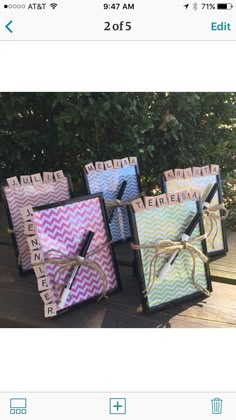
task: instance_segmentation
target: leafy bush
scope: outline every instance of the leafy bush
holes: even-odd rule
[[[231,228],[236,228],[235,194],[233,190],[235,174],[236,141],[235,137],[236,127],[236,93],[1,93],[0,98],[0,176],[2,180],[9,176],[61,169],[70,172],[78,190],[82,192],[81,173],[82,166],[91,161],[134,155],[138,156],[141,167],[143,190],[151,194],[158,189],[160,172],[175,167],[200,166],[210,163],[219,164],[222,169],[225,198],[231,209],[231,215],[227,222]],[[171,115],[164,131],[159,128],[162,123],[168,120],[167,115]]]

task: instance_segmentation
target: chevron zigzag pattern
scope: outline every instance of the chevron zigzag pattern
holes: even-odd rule
[[[29,205],[33,206],[40,206],[66,200],[70,198],[70,190],[68,178],[50,183],[45,183],[33,185],[23,185],[13,188],[5,187],[4,189],[15,233],[18,250],[20,257],[21,266],[23,271],[29,270],[32,268],[29,248],[24,231],[24,223],[20,211],[20,209]]]
[[[127,184],[122,200],[130,200],[137,198],[141,192],[138,183],[136,172],[134,166],[129,166],[124,168],[107,170],[99,172],[100,171],[94,171],[87,175],[91,195],[94,193],[103,192],[104,200],[114,200],[122,182],[126,179]],[[131,235],[127,209],[125,208],[119,208],[115,210],[110,227],[113,241],[117,241],[129,238]]]
[[[188,201],[171,206],[166,206],[162,208],[155,208],[151,210],[145,210],[141,212],[135,213],[135,216],[139,240],[139,244],[155,244],[162,240],[170,239],[171,240],[180,240],[182,234],[196,213],[196,202],[192,201]],[[153,308],[161,304],[173,301],[175,299],[190,295],[199,290],[193,285],[191,276],[192,270],[192,260],[188,251],[181,251],[171,269],[167,274],[165,278],[161,280],[158,278],[158,274],[168,258],[159,257],[157,261],[157,269],[155,275],[155,279],[154,286],[148,294],[148,304],[149,308]],[[154,254],[154,250],[141,250],[142,265],[146,286],[148,283],[150,262]],[[207,282],[204,263],[198,258],[196,258],[196,282],[207,288]],[[198,225],[190,237],[194,238],[200,235],[200,230]],[[201,242],[197,242],[193,245],[202,250]]]
[[[93,198],[88,200],[75,202],[64,206],[54,207],[33,213],[35,214],[33,219],[37,226],[37,232],[41,245],[41,250],[45,253],[52,249],[57,250],[68,256],[77,255],[81,245],[86,237],[87,232],[91,230],[95,232],[89,251],[90,252],[94,249],[109,241],[107,236],[104,219],[99,198]],[[64,308],[66,308],[94,297],[100,296],[103,290],[103,284],[99,274],[86,267],[81,267],[74,281],[71,291]],[[109,245],[104,248],[90,257],[100,265],[106,275],[108,283],[108,291],[115,290],[118,285],[110,247]],[[66,268],[62,270],[54,264],[46,264],[46,269],[54,301],[57,305],[66,280],[71,272],[71,268]]]
[[[197,189],[201,191],[202,201],[205,199],[213,184],[217,182],[217,179],[215,175],[210,175],[206,176],[194,177],[186,179],[176,179],[166,182],[167,188],[167,193],[173,192],[177,192],[186,189]],[[207,252],[213,252],[224,249],[223,234],[222,228],[222,224],[220,220],[217,220],[218,232],[217,236],[214,242],[214,248],[212,243],[215,233],[215,228],[206,241],[207,247]],[[215,205],[219,204],[219,196],[217,191],[210,205]],[[210,232],[211,225],[209,220],[207,218],[205,225],[205,230],[207,233]],[[216,214],[220,215],[219,210]]]

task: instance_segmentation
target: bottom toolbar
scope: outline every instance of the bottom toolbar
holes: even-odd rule
[[[23,416],[28,419],[37,420],[44,418],[56,418],[60,420],[67,418],[71,420],[81,418],[85,420],[93,418],[100,419],[108,419],[115,415],[122,415],[129,419],[158,418],[162,420],[168,419],[178,418],[182,420],[199,420],[199,418],[210,419],[214,419],[215,414],[222,418],[232,420],[236,413],[236,408],[235,403],[236,397],[236,393],[173,393],[150,393],[146,392],[142,393],[123,392],[109,393],[72,393],[68,392],[62,393],[23,393],[0,393],[0,418],[8,419],[9,418],[14,419],[14,415],[19,417]]]

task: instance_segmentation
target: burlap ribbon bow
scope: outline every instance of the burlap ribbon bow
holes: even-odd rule
[[[107,207],[125,207],[131,204],[131,202],[129,201],[123,201],[116,199],[114,200],[106,200],[105,203]]]
[[[217,221],[226,219],[228,215],[228,211],[224,205],[223,202],[222,204],[218,204],[213,206],[209,206],[208,208],[203,210],[203,212],[205,220],[208,218],[210,221],[210,229],[208,233],[207,234],[207,238],[209,238],[213,231],[215,225],[215,233],[212,240],[211,239],[212,244],[212,247],[215,248],[215,240],[217,236],[218,232],[218,225]],[[224,215],[214,213],[218,211],[223,211]]]
[[[60,251],[55,249],[51,249],[47,251],[44,255],[44,261],[40,263],[34,265],[54,264],[59,265],[59,271],[64,269],[75,268],[76,266],[80,267],[87,267],[92,270],[96,272],[100,275],[102,282],[103,286],[103,290],[101,296],[97,299],[100,300],[103,298],[107,298],[106,291],[107,293],[108,284],[107,277],[105,273],[99,264],[95,261],[89,258],[90,256],[95,254],[104,248],[111,245],[111,241],[100,246],[87,254],[85,258],[78,256],[69,256]],[[59,256],[49,256],[54,253]]]
[[[177,251],[187,250],[191,256],[193,264],[191,277],[194,286],[199,290],[203,292],[208,296],[210,296],[209,291],[198,283],[197,283],[195,279],[196,263],[196,257],[199,257],[205,264],[208,260],[208,257],[203,254],[197,247],[193,245],[194,242],[201,241],[207,236],[203,235],[187,241],[179,241],[165,240],[161,241],[157,244],[145,245],[137,245],[132,243],[130,247],[134,250],[149,249],[154,249],[155,253],[153,257],[150,262],[149,273],[149,277],[146,289],[143,293],[144,293],[145,298],[152,289],[155,281],[156,275],[156,269],[158,257],[164,254],[170,255]]]

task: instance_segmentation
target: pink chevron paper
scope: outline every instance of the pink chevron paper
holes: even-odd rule
[[[11,217],[16,239],[18,250],[20,257],[20,264],[24,272],[32,268],[31,264],[30,253],[26,238],[27,238],[24,234],[24,223],[20,211],[20,209],[29,205],[33,206],[40,206],[66,200],[71,197],[68,177],[61,180],[48,183],[41,183],[33,185],[20,185],[14,188],[4,187],[4,191],[7,201]]]
[[[43,210],[35,211],[33,219],[37,227],[37,234],[41,244],[41,250],[44,254],[53,249],[59,251],[68,256],[77,255],[86,236],[88,231],[90,230],[95,232],[93,239],[88,252],[90,252],[109,241],[102,212],[100,198],[96,197],[83,201],[79,201],[61,206],[53,207]],[[64,307],[65,308],[87,300],[93,297],[100,296],[103,290],[103,285],[99,274],[87,267],[81,267],[75,279],[69,296]],[[108,244],[107,246],[89,258],[98,263],[105,273],[107,277],[108,284],[107,291],[118,288],[118,284],[110,247]],[[57,305],[66,280],[71,272],[71,268],[64,268],[63,270],[54,264],[45,264],[54,301]],[[60,256],[60,254],[53,252],[51,256]]]

